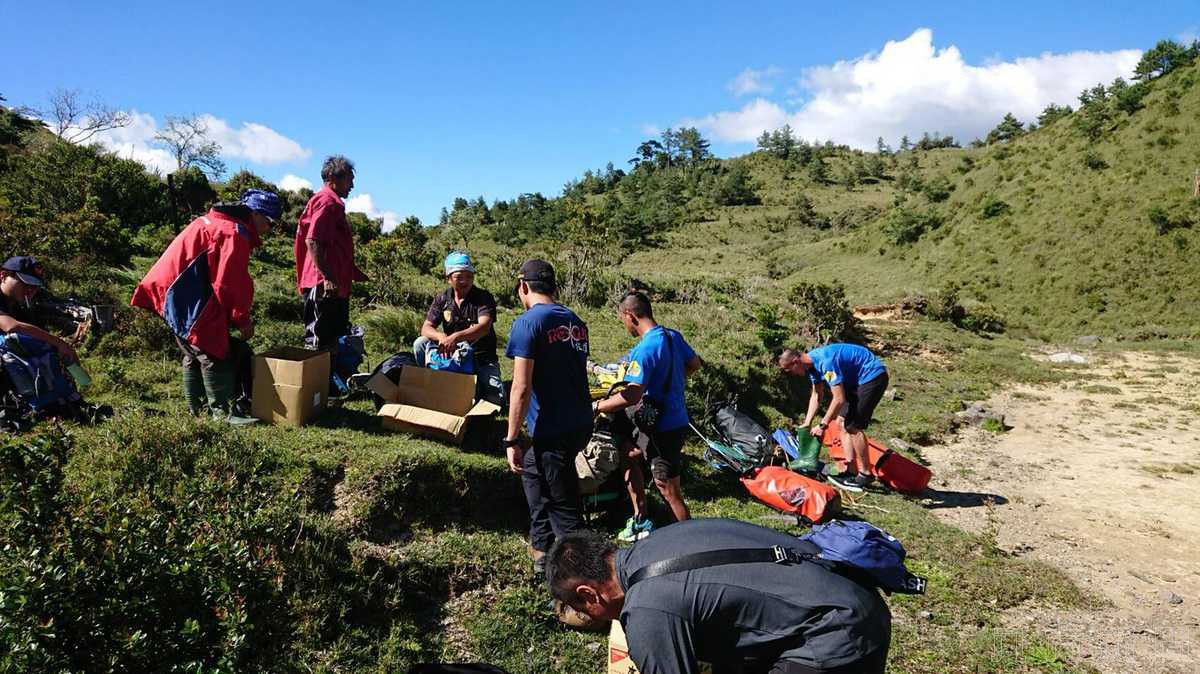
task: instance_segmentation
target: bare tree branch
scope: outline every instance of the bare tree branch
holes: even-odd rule
[[[164,146],[176,160],[178,170],[194,165],[198,166],[214,177],[218,177],[224,173],[226,168],[225,164],[220,158],[221,146],[209,138],[207,124],[198,115],[194,114],[188,117],[167,116],[163,127],[154,137],[155,141]]]
[[[77,89],[57,89],[49,95],[50,108],[42,112],[42,116],[50,118],[52,130],[67,143],[82,144],[104,131],[127,126],[133,120],[128,113],[114,108],[97,100],[84,100],[82,92]]]

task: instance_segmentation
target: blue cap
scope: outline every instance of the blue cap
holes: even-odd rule
[[[273,192],[257,189],[250,189],[242,194],[241,203],[253,211],[258,212],[273,220],[278,220],[282,215],[282,203],[278,196]]]
[[[467,253],[459,251],[452,251],[446,258],[444,262],[444,274],[447,276],[459,271],[467,271],[473,273],[476,271]]]
[[[14,274],[20,281],[26,285],[39,288],[45,286],[43,279],[44,271],[42,266],[35,258],[27,256],[14,256],[4,262],[1,268]]]

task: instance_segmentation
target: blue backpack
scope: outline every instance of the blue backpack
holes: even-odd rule
[[[81,397],[73,381],[63,366],[57,350],[47,342],[19,333],[0,335],[0,366],[7,378],[12,392],[20,403],[27,406],[34,412],[40,412],[55,405],[80,401]]]
[[[833,520],[827,524],[814,527],[811,532],[796,539],[806,545],[796,547],[776,545],[770,548],[745,548],[708,550],[653,562],[630,573],[626,580],[626,591],[640,581],[658,576],[723,565],[752,563],[798,564],[808,562],[817,564],[867,587],[882,589],[885,593],[924,594],[927,581],[908,572],[904,565],[905,550],[899,541],[886,532],[866,522]]]
[[[919,594],[924,592],[926,580],[909,573],[904,564],[906,552],[902,544],[887,532],[865,521],[851,521],[833,520],[826,524],[814,526],[810,533],[800,536],[799,540],[808,541],[820,549],[820,559],[836,563],[851,575],[862,575],[873,584],[888,592]]]

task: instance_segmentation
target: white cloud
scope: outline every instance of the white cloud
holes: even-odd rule
[[[287,174],[276,183],[282,189],[292,191],[296,191],[300,189],[312,189],[313,185],[310,181],[293,174]]]
[[[1177,36],[1177,41],[1186,46],[1189,46],[1198,40],[1200,40],[1200,24],[1194,25],[1186,29]]]
[[[775,66],[770,66],[759,71],[748,67],[740,73],[726,86],[737,97],[753,94],[763,94],[772,92],[774,88],[772,80],[782,73],[782,69]]]
[[[345,199],[345,207],[348,212],[357,212],[362,213],[373,219],[383,218],[383,231],[388,232],[397,225],[401,218],[397,212],[388,210],[381,210],[375,206],[372,196],[367,192]]]
[[[658,126],[651,124],[643,124],[640,128],[641,133],[646,136],[652,138],[658,138],[661,134],[661,130]]]
[[[201,115],[201,120],[206,124],[210,138],[222,146],[222,154],[227,157],[242,158],[261,164],[272,164],[307,159],[311,154],[311,150],[304,148],[297,142],[261,124],[245,121],[240,128],[234,129],[224,120],[209,114]]]
[[[1050,53],[975,66],[966,63],[955,45],[936,50],[931,29],[919,29],[904,40],[887,42],[881,51],[852,60],[807,69],[798,84],[809,96],[792,111],[761,97],[738,110],[721,112],[681,122],[705,129],[720,141],[751,142],[765,130],[773,130],[787,123],[804,139],[832,140],[859,148],[873,148],[879,135],[891,143],[905,134],[915,138],[925,131],[953,135],[962,142],[983,135],[1008,111],[1025,121],[1032,120],[1049,103],[1075,105],[1080,90],[1130,74],[1140,57],[1140,51]]]
[[[256,123],[243,123],[239,129],[233,128],[224,120],[207,113],[200,118],[207,124],[210,137],[221,145],[223,157],[244,159],[263,164],[270,164],[301,160],[311,156],[311,151],[266,126]],[[166,173],[176,170],[176,163],[172,155],[153,139],[160,128],[153,115],[130,110],[131,123],[127,126],[98,133],[91,140],[120,156],[137,160],[151,169]]]

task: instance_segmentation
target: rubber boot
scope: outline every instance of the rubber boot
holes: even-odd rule
[[[197,416],[201,414],[207,401],[207,396],[200,365],[195,364],[190,367],[184,365],[183,374],[183,387],[184,395],[192,415]]]
[[[212,368],[203,370],[203,382],[209,402],[210,407],[216,417],[223,419],[232,425],[246,425],[256,423],[257,419],[239,416],[233,413],[232,403],[236,396],[234,365],[232,361],[218,361]]]

